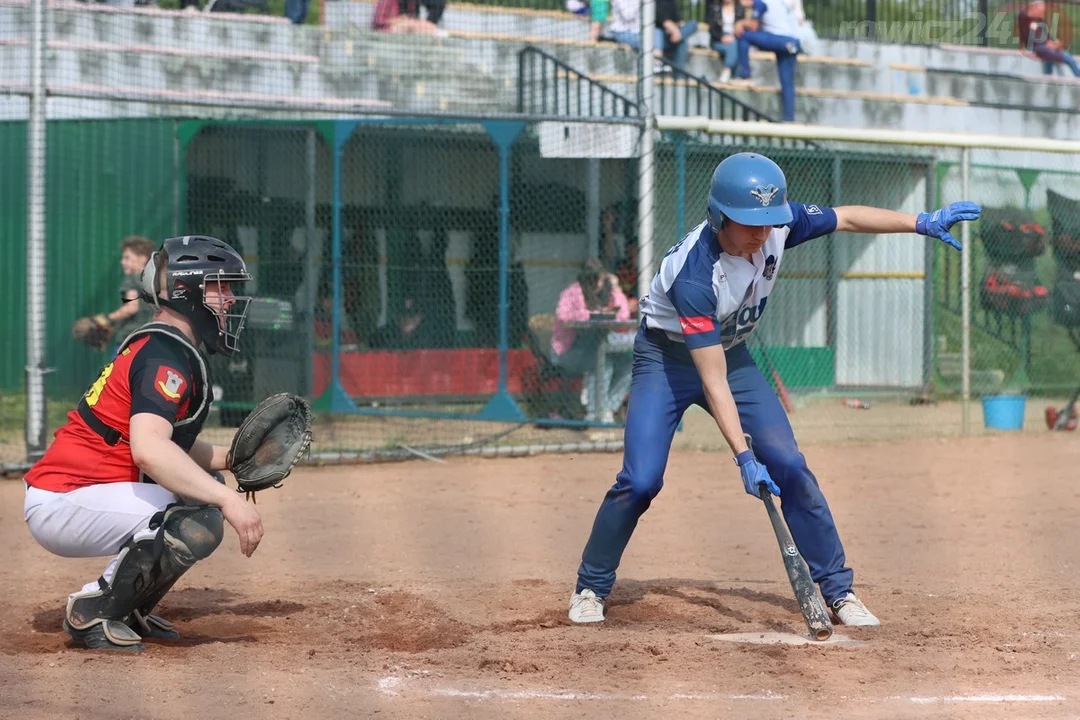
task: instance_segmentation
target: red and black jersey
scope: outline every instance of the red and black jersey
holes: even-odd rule
[[[199,359],[169,332],[158,331],[136,337],[105,367],[83,397],[78,407],[67,414],[67,422],[56,431],[54,442],[24,478],[33,487],[56,492],[65,492],[89,485],[114,482],[136,482],[140,480],[140,471],[133,461],[129,443],[129,419],[138,413],[151,413],[166,418],[175,426],[188,421],[205,406],[204,367],[199,367]],[[175,429],[173,440],[178,441]]]

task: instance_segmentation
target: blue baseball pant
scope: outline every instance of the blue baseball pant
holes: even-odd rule
[[[663,477],[675,429],[686,409],[694,403],[708,410],[699,374],[684,344],[670,340],[663,332],[641,329],[635,341],[633,375],[625,429],[623,467],[602,502],[583,553],[576,591],[590,588],[601,598],[610,594],[621,558],[639,519],[663,487]],[[843,596],[852,588],[853,572],[845,566],[845,554],[827,502],[797,445],[782,406],[743,343],[727,352],[728,380],[744,431],[753,437],[753,450],[781,490],[781,508],[791,534],[827,604]],[[747,503],[759,502],[747,497]]]
[[[758,31],[746,31],[737,40],[738,51],[737,78],[750,78],[750,70],[749,49],[753,46],[765,51],[774,52],[776,57],[777,70],[781,89],[783,122],[793,122],[795,118],[795,73],[798,53],[801,49],[801,42],[796,38]]]

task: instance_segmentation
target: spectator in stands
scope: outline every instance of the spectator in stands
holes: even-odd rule
[[[576,281],[561,292],[556,310],[552,338],[552,362],[574,374],[590,373],[595,369],[598,344],[607,340],[607,333],[600,331],[580,333],[565,326],[567,322],[588,321],[595,313],[608,313],[620,320],[630,319],[630,312],[628,302],[615,277],[606,270],[599,258],[590,258],[585,263]],[[610,355],[606,362],[604,375],[601,380],[600,422],[614,422],[614,413],[620,409],[629,391],[633,357],[629,352]],[[595,413],[590,410],[585,420],[596,421]]]
[[[1077,61],[1067,50],[1059,39],[1051,36],[1051,29],[1057,26],[1056,22],[1047,23],[1046,13],[1047,7],[1044,0],[1034,0],[1018,15],[1017,28],[1022,50],[1033,54],[1042,61],[1044,74],[1052,75],[1056,65],[1063,64],[1068,66],[1075,76],[1080,76],[1080,66]]]
[[[636,51],[640,49],[640,0],[611,0],[606,13],[603,5],[590,5],[592,9],[590,31],[590,39],[594,41],[604,39],[629,46]],[[607,30],[602,30],[607,23]]]
[[[372,29],[379,31],[400,34],[409,34],[432,35],[440,37],[447,37],[448,33],[437,26],[445,10],[446,0],[377,0],[372,20]],[[427,19],[420,19],[420,5],[426,7]]]
[[[294,24],[299,25],[305,22],[309,7],[309,0],[285,0],[284,15]]]
[[[656,0],[656,50],[674,67],[685,70],[689,54],[689,39],[697,30],[697,22],[693,20],[683,22],[675,0]]]
[[[737,13],[735,0],[713,0],[708,4],[709,20],[710,46],[719,53],[724,65],[719,80],[722,84],[730,80],[738,62],[738,46],[734,32]]]
[[[784,0],[741,0],[744,7],[750,6],[749,17],[737,21],[735,25],[739,56],[736,77],[747,80],[750,76],[749,50],[751,46],[775,53],[778,76],[780,81],[783,107],[782,118],[785,122],[794,122],[795,110],[795,76],[796,58],[801,49],[796,21]]]

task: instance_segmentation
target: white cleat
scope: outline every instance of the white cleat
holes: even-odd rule
[[[592,623],[604,621],[604,599],[597,597],[593,590],[585,589],[580,593],[574,593],[570,599],[569,616],[570,620],[575,623]]]
[[[832,603],[832,609],[842,624],[849,626],[880,626],[880,622],[853,593],[850,592]]]

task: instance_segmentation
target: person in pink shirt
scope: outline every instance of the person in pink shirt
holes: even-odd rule
[[[601,313],[613,315],[616,320],[628,320],[631,316],[628,299],[620,287],[617,279],[594,257],[585,262],[576,282],[561,291],[555,314],[552,338],[552,359],[555,364],[571,373],[589,375],[595,370],[597,345],[607,336],[598,332],[581,333],[566,326],[566,322],[587,321],[594,314]],[[629,389],[632,365],[632,354],[628,353],[611,353],[606,362],[601,387],[600,422],[614,423],[614,413],[620,409]],[[595,413],[591,409],[585,418],[589,421],[596,420]],[[591,392],[590,382],[586,382],[586,391]]]

